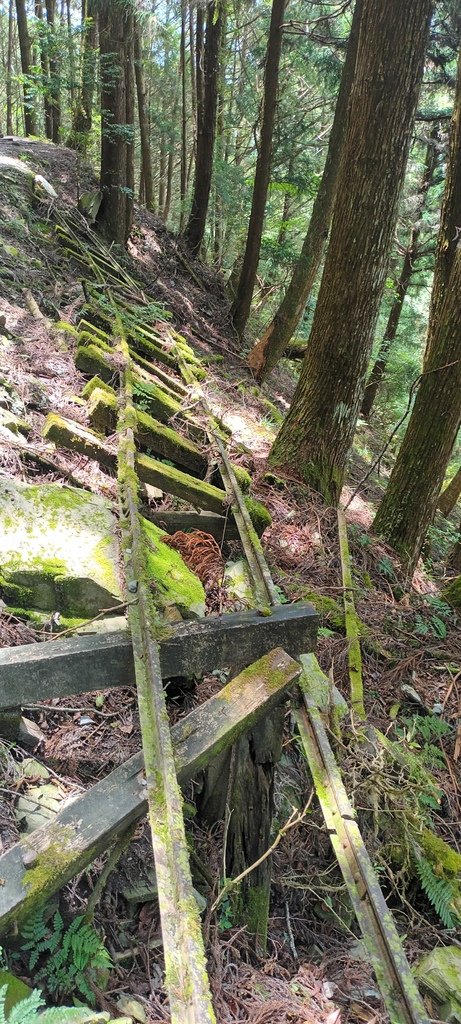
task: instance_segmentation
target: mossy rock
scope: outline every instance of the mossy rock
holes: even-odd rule
[[[427,994],[437,1003],[437,1015],[441,1020],[455,1024],[461,1024],[461,949],[456,946],[439,946],[423,957],[414,971],[417,980],[422,992]]]
[[[115,518],[107,501],[83,491],[54,484],[30,485],[8,480],[0,482],[0,579],[4,598],[9,604],[26,609],[36,609],[43,612],[56,611],[79,618],[93,615],[122,599],[118,571],[118,549]]]
[[[345,625],[344,608],[335,600],[327,596],[321,594],[317,591],[312,589],[308,589],[303,592],[302,596],[303,600],[310,602],[322,618],[330,625],[338,629],[344,629]]]
[[[161,541],[167,534],[148,520],[142,519],[142,525],[146,547],[147,565],[147,574],[151,583],[156,607],[165,611],[175,605],[185,619],[202,617],[205,613],[205,592],[202,584],[196,575],[186,565],[178,552]]]
[[[113,388],[106,382],[96,375],[87,382],[81,392],[83,399],[89,399],[94,390],[101,390],[111,395],[115,393]]]
[[[448,586],[442,592],[442,598],[453,607],[457,609],[461,609],[461,575],[452,580]]]

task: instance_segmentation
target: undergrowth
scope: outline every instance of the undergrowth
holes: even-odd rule
[[[67,995],[77,993],[84,997],[90,1005],[94,1005],[94,995],[89,983],[97,978],[98,971],[107,971],[112,965],[111,959],[100,937],[91,924],[87,923],[83,916],[77,916],[67,928],[60,913],[56,911],[50,923],[46,923],[43,908],[35,912],[24,925],[22,933],[23,938],[22,951],[29,952],[28,967],[36,982],[41,982],[50,996],[60,999]]]

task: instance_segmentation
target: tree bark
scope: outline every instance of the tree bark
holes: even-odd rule
[[[146,101],[146,92],[142,64],[141,27],[137,18],[134,27],[134,61],[138,108],[138,114],[141,144],[141,153],[145,204],[148,209],[153,210],[153,182],[148,113]]]
[[[58,144],[60,137],[61,111],[60,100],[60,84],[59,53],[56,35],[56,4],[55,0],[46,0],[45,4],[47,16],[48,30],[48,45],[49,77],[49,103],[51,111],[52,125],[52,141]]]
[[[324,253],[330,227],[341,153],[346,128],[348,107],[356,63],[361,13],[363,4],[362,0],[356,0],[350,35],[340,84],[322,179],[313,204],[309,225],[300,255],[285,295],[271,322],[250,353],[248,364],[259,381],[265,380],[277,364],[297,328],[304,311]]]
[[[45,135],[49,140],[53,140],[53,109],[50,100],[50,74],[46,33],[43,17],[43,6],[41,2],[35,2],[35,15],[39,24],[38,27],[38,39],[40,54],[44,113]]]
[[[347,456],[353,439],[396,220],[399,194],[404,177],[412,125],[423,69],[432,5],[431,0],[415,0],[409,5],[398,0],[384,0],[378,5],[372,0],[364,0],[354,81],[351,92],[348,121],[339,171],[330,240],[308,348],[293,402],[270,455],[272,465],[288,464],[299,472],[303,480],[322,492],[327,501],[337,504],[342,488]]]
[[[82,34],[81,81],[79,93],[72,119],[72,126],[67,145],[71,148],[84,152],[87,146],[88,138],[92,125],[92,113],[96,74],[96,60],[98,23],[97,16],[97,6],[95,0],[83,0],[82,7]]]
[[[242,338],[250,312],[259,259],[267,195],[269,185],[273,134],[276,107],[282,39],[282,24],[287,0],[273,0],[272,7],[264,77],[264,90],[261,129],[256,167],[251,210],[244,258],[236,296],[233,304],[231,313],[233,324],[238,334]]]
[[[193,253],[198,254],[203,239],[208,208],[212,175],[214,142],[215,138],[219,71],[219,44],[221,36],[223,9],[222,3],[211,2],[207,6],[206,36],[204,54],[204,87],[203,110],[198,138],[193,197],[189,219],[184,232],[184,238]]]
[[[18,34],[21,62],[21,69],[23,78],[24,120],[25,132],[26,136],[36,135],[37,131],[31,73],[32,62],[31,43],[29,34],[25,0],[16,0],[16,7]]]
[[[454,509],[461,495],[461,465],[455,475],[448,485],[441,493],[438,500],[437,506],[444,516],[447,517]]]
[[[415,263],[418,256],[420,232],[420,226],[419,222],[425,205],[428,191],[432,184],[437,163],[438,153],[436,143],[440,126],[436,125],[432,131],[427,146],[424,171],[420,186],[417,206],[415,212],[415,223],[412,228],[401,271],[396,287],[396,294],[392,305],[380,348],[366,387],[361,408],[361,415],[365,418],[369,417],[387,367],[389,353],[396,337],[404,302],[412,276],[415,270]]]
[[[97,218],[97,224],[108,239],[122,245],[126,243],[131,228],[133,204],[134,166],[133,154],[134,108],[133,63],[133,6],[128,3],[124,5],[111,3],[107,0],[101,0],[99,8],[100,61],[101,67],[101,115],[102,119],[100,188],[102,199]]]
[[[6,68],[6,131],[7,135],[13,135],[12,101],[12,69],[13,47],[13,0],[9,0],[8,21],[7,67]]]
[[[451,128],[450,149],[434,280],[432,307],[422,376],[411,417],[384,496],[374,522],[374,529],[396,550],[410,575],[415,568],[427,531],[435,512],[445,472],[461,422],[461,310],[459,298],[461,291],[461,250],[458,240],[451,246],[451,236],[447,236],[447,225],[454,223],[453,217],[459,201],[458,181],[454,180],[461,166],[461,57],[460,53],[454,109]]]
[[[181,9],[180,63],[181,95],[181,151],[180,174],[180,209],[179,232],[182,233],[184,227],[185,215],[185,203],[187,191],[187,100],[186,77],[186,25],[185,21],[186,15],[185,0],[182,0]]]

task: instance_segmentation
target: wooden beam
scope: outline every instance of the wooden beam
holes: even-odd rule
[[[132,823],[142,817],[147,809],[146,790],[143,777],[143,758],[140,752],[82,795],[69,802],[50,823],[39,828],[9,849],[0,859],[0,934],[5,934],[12,926],[22,922],[32,911],[89,864]],[[280,703],[287,691],[299,677],[302,668],[282,650],[277,648],[235,678],[221,691],[176,724],[171,731],[178,779],[182,785],[201,769],[219,752],[225,749],[262,716],[267,714]]]
[[[77,693],[134,685],[134,670],[130,637],[127,629],[109,633],[77,636],[40,643],[0,649],[0,709],[36,703],[40,701]],[[201,676],[206,671],[221,670],[234,664],[237,656],[240,665],[251,663],[278,645],[294,657],[315,647],[318,616],[310,604],[299,603],[274,608],[270,616],[262,616],[253,611],[232,613],[219,617],[181,623],[172,628],[171,635],[160,642],[160,661],[163,678]]]
[[[157,511],[150,509],[149,518],[158,526],[170,534],[180,531],[188,532],[192,530],[197,530],[209,533],[216,539],[218,543],[233,541],[240,541],[240,535],[232,513],[227,516],[222,516],[209,512]]]

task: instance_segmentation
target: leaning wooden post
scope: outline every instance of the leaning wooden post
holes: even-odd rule
[[[131,362],[127,343],[119,324],[120,335],[121,378],[120,399],[118,473],[123,554],[128,595],[128,617],[132,641],[146,779],[146,791],[156,871],[165,964],[165,983],[169,998],[172,1024],[214,1024],[215,1017],[212,1006],[198,906],[194,898],[182,809],[182,798],[176,774],[169,724],[162,682],[158,643],[159,625],[145,574],[146,559],[138,509],[138,478],[135,468],[135,448],[136,412],[132,401]]]

